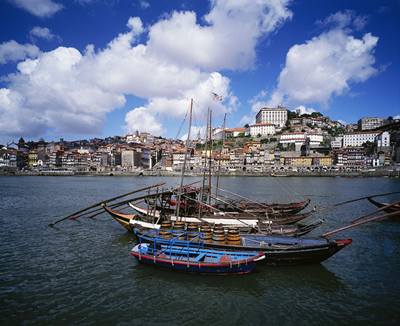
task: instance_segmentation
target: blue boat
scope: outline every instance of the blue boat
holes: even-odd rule
[[[189,242],[189,246],[198,246],[200,242],[207,249],[223,251],[257,252],[261,251],[265,253],[267,257],[264,262],[268,265],[278,266],[287,265],[296,265],[303,264],[320,263],[327,259],[351,243],[352,239],[342,239],[332,240],[324,238],[296,238],[274,236],[259,234],[240,234],[240,244],[230,244],[226,242],[206,241],[202,241],[203,233],[199,236]],[[170,240],[166,239],[160,234],[161,230],[151,230],[140,228],[135,228],[134,231],[137,236],[150,242],[157,238],[158,245],[167,244]],[[187,245],[187,240],[181,239],[182,235],[175,240],[175,245]],[[174,230],[166,230],[175,237],[181,231]],[[184,235],[190,237],[189,232]]]
[[[181,234],[167,241],[156,241],[161,239],[156,237],[151,239],[138,235],[139,243],[131,251],[131,255],[137,258],[140,263],[167,268],[173,270],[193,273],[210,274],[244,274],[252,272],[256,266],[257,262],[266,258],[264,252],[238,251],[231,251],[211,249],[205,249],[203,241],[182,240],[178,239],[183,236]],[[141,241],[147,241],[145,244]]]

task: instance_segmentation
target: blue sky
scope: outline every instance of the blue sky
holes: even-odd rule
[[[263,106],[284,105],[290,109],[301,108],[307,111],[318,110],[334,119],[353,123],[363,116],[396,116],[400,114],[399,66],[400,48],[397,35],[400,30],[400,5],[398,1],[298,1],[276,0],[245,1],[97,0],[1,0],[0,5],[0,140],[7,141],[18,137],[56,139],[62,137],[68,139],[121,135],[138,130],[175,138],[192,96],[195,102],[194,119],[195,130],[203,130],[207,106],[213,109],[215,126],[221,124],[224,112],[228,113],[228,127],[240,126],[253,121],[257,110]],[[211,92],[221,94],[223,102],[213,101]]]

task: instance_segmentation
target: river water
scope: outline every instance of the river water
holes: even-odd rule
[[[57,225],[57,229],[47,226],[57,218],[101,200],[141,187],[163,181],[170,185],[178,184],[178,178],[136,177],[0,177],[0,324],[138,324],[231,325],[300,324],[304,325],[373,324],[396,324],[400,319],[400,222],[390,221],[369,224],[338,234],[336,238],[353,238],[353,243],[320,265],[285,267],[258,266],[255,273],[242,276],[210,276],[176,273],[138,264],[129,254],[135,239],[106,214],[94,219],[83,218],[77,221],[66,221]],[[323,207],[329,204],[366,195],[400,190],[400,180],[385,178],[306,178],[222,177],[221,187],[260,200],[287,202],[302,199],[304,195],[312,199],[312,205]],[[324,224],[309,235],[314,236],[343,225],[355,218],[374,210],[373,206],[364,200],[315,214],[314,218],[324,218]],[[399,199],[400,195],[385,199],[392,200]],[[187,178],[187,182],[194,182],[197,178]]]

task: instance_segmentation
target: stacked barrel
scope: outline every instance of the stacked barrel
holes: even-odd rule
[[[236,228],[230,228],[228,229],[227,238],[227,243],[233,245],[240,245],[241,241],[239,230]]]
[[[171,221],[163,221],[161,224],[159,233],[160,237],[167,239],[171,239],[172,237],[171,230],[172,226]]]
[[[173,228],[176,235],[181,235],[177,238],[182,240],[185,239],[184,228],[185,230],[185,223],[182,221],[175,221]]]
[[[225,242],[225,231],[223,227],[219,225],[218,225],[214,227],[212,235],[212,240],[215,242],[220,242],[218,243]]]
[[[193,223],[189,223],[187,226],[187,239],[190,240],[191,240],[197,237],[198,235],[199,229],[197,224]]]
[[[206,224],[202,224],[200,228],[201,238],[203,240],[206,242],[211,242],[212,240],[212,231],[210,225]]]

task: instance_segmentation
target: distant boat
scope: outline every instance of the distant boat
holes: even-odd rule
[[[158,238],[150,238],[143,235],[138,235],[140,240],[150,242],[148,243],[140,243],[132,249],[131,255],[137,258],[140,263],[166,268],[177,271],[206,274],[244,274],[249,273],[254,270],[257,262],[266,258],[264,252],[234,251],[229,251],[213,249],[203,249],[201,241],[195,245],[189,241],[180,241],[177,245],[175,239],[166,240],[161,245]]]

